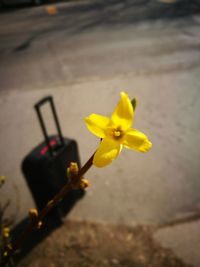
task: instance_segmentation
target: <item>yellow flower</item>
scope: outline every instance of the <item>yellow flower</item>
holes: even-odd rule
[[[107,165],[113,161],[117,157],[121,151],[123,146],[126,148],[131,149],[142,152],[146,152],[152,147],[152,143],[149,141],[147,136],[143,133],[135,129],[131,128],[132,122],[133,124],[134,112],[133,107],[130,100],[128,96],[125,92],[121,92],[121,98],[110,118],[100,115],[96,114],[92,114],[84,119],[87,127],[93,134],[102,139],[100,145],[95,153],[93,160],[93,164],[97,167],[103,167]]]

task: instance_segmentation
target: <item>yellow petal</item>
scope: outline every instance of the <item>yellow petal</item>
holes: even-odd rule
[[[112,114],[111,121],[117,126],[121,126],[121,128],[125,131],[129,128],[130,128],[133,122],[133,118],[134,114],[132,105],[130,100],[128,96],[125,92],[120,92],[121,98],[117,106]]]
[[[146,152],[152,147],[152,143],[149,141],[147,136],[143,133],[134,129],[131,129],[127,131],[123,141],[123,145],[127,148],[136,150],[142,152]]]
[[[105,136],[105,131],[107,127],[107,126],[110,122],[110,119],[104,116],[96,114],[91,114],[91,115],[85,118],[85,122],[88,129],[95,135],[101,138],[104,138]]]
[[[111,163],[119,154],[122,148],[122,145],[118,142],[117,141],[107,137],[106,138],[102,140],[99,147],[96,152],[93,159],[93,164],[97,167],[103,167]]]

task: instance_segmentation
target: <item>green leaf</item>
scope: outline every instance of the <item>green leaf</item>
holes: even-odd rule
[[[137,103],[137,102],[136,98],[133,98],[131,102],[134,112],[135,111]]]

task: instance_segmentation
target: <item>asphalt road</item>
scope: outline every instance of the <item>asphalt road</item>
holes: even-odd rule
[[[57,14],[49,16],[47,6],[23,8],[15,10],[10,9],[0,15],[0,63],[0,90],[7,90],[15,88],[26,89],[30,88],[35,89],[72,83],[76,83],[82,80],[87,80],[91,78],[125,74],[134,72],[141,73],[154,74],[193,69],[199,67],[199,60],[197,56],[199,51],[198,21],[198,12],[200,12],[200,1],[178,1],[174,4],[164,4],[157,0],[129,1],[113,1],[87,1],[56,4]],[[178,61],[174,59],[180,55],[185,55]],[[197,18],[193,15],[197,14]]]
[[[1,195],[2,199],[13,196],[14,204],[18,203],[18,219],[22,218],[33,204],[20,170],[21,160],[33,146],[41,141],[42,137],[32,106],[39,98],[47,94],[53,94],[57,104],[64,134],[76,138],[79,144],[82,163],[88,158],[99,142],[84,127],[83,118],[91,113],[111,114],[121,90],[127,91],[131,97],[135,96],[139,98],[139,104],[136,116],[136,127],[148,134],[154,145],[152,151],[144,155],[126,151],[111,165],[104,169],[91,169],[87,176],[92,182],[87,195],[72,212],[70,216],[77,219],[99,220],[132,224],[140,222],[151,223],[164,223],[174,218],[199,211],[200,203],[200,171],[199,167],[200,151],[200,92],[200,18],[198,1],[178,1],[174,4],[165,4],[158,1],[116,1],[77,2],[58,3],[53,6],[57,9],[48,9],[48,5],[37,7],[26,7],[13,10],[9,9],[0,14],[0,125],[1,129],[0,136],[1,153],[0,166],[2,174],[10,177],[6,189]],[[18,188],[16,193],[14,185]]]

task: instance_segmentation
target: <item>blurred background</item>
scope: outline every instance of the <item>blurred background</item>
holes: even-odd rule
[[[0,21],[0,142],[1,149],[0,164],[0,173],[8,178],[0,197],[1,202],[8,198],[12,201],[7,214],[16,214],[16,224],[26,216],[29,209],[35,205],[21,170],[21,164],[24,157],[44,139],[41,132],[33,106],[39,99],[47,95],[53,95],[64,136],[75,139],[78,143],[82,165],[95,150],[99,142],[85,127],[83,118],[94,112],[109,116],[118,102],[120,91],[126,91],[131,98],[136,97],[138,104],[135,115],[134,127],[147,134],[153,145],[152,150],[146,154],[124,150],[112,164],[102,169],[92,167],[86,175],[91,184],[86,195],[73,209],[68,218],[77,221],[103,222],[133,226],[140,224],[169,226],[174,223],[173,229],[158,230],[155,237],[166,246],[171,248],[187,262],[199,267],[200,261],[199,251],[200,237],[199,223],[200,213],[200,91],[200,0],[194,0],[89,0],[76,1],[20,0],[1,0]],[[51,115],[47,111],[45,115],[50,133],[55,133]]]

